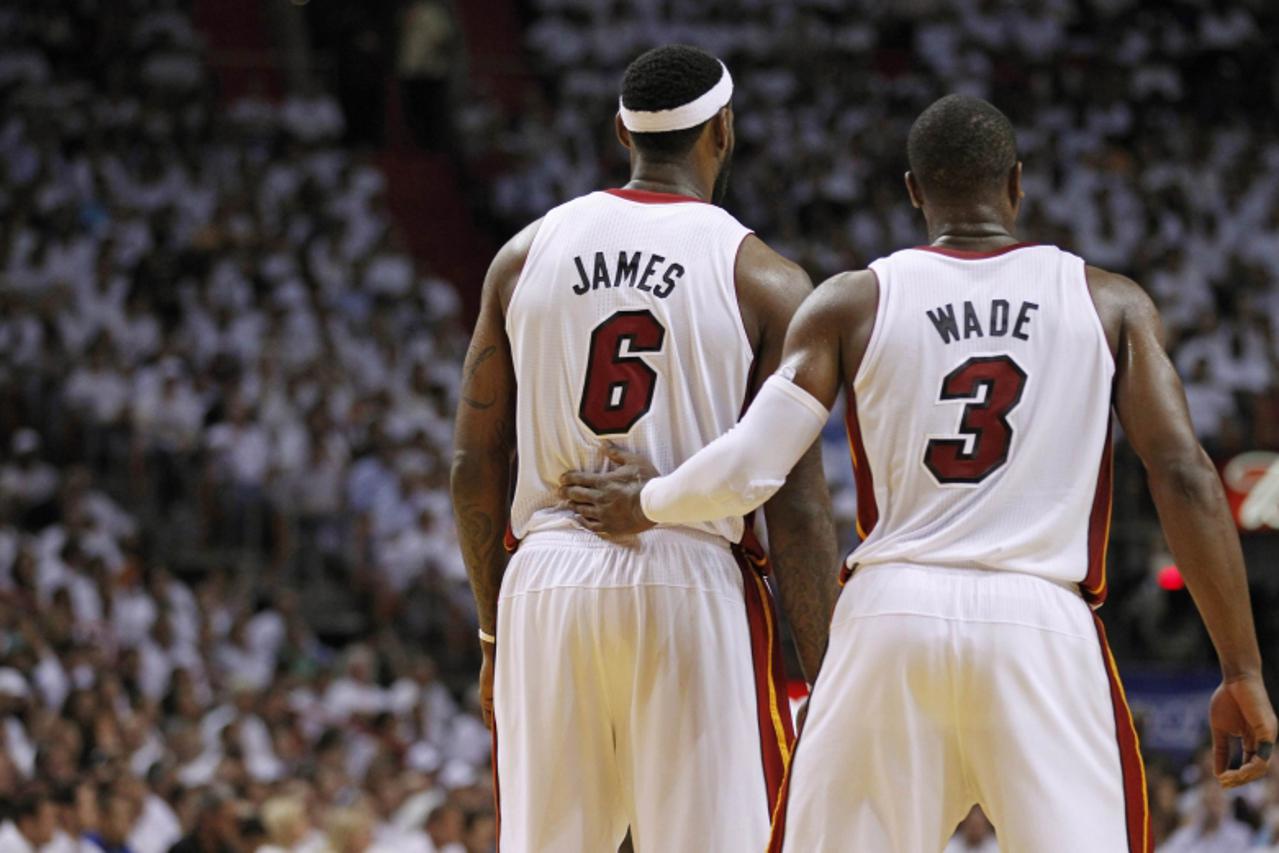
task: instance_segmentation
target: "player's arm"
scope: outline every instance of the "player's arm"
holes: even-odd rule
[[[623,467],[607,473],[569,472],[561,478],[563,496],[585,525],[603,535],[623,535],[638,532],[659,523],[696,523],[749,513],[774,495],[818,436],[841,385],[855,375],[873,323],[878,292],[874,274],[866,271],[838,275],[817,288],[795,314],[784,345],[781,368],[766,380],[740,422],[684,462],[677,470],[659,478],[644,458],[612,447],[607,453]]]
[[[504,246],[492,263],[484,281],[479,314],[465,361],[454,435],[454,451],[451,469],[451,494],[460,547],[474,596],[480,629],[488,635],[496,635],[498,595],[507,560],[503,544],[508,521],[511,472],[515,449],[515,379],[509,344],[504,327],[505,306],[524,263],[536,226],[531,226]],[[481,697],[486,723],[491,724],[492,644],[483,642],[484,667],[481,673]]]
[[[831,317],[825,284],[797,311],[783,351],[783,366],[763,383],[743,418],[726,433],[715,439],[666,476],[660,476],[642,456],[606,444],[606,454],[621,467],[606,473],[571,471],[561,477],[561,494],[585,526],[605,536],[634,534],[660,523],[683,524],[717,520],[752,512],[779,491],[788,475],[811,448],[824,425],[840,383],[838,349],[830,349]]]
[[[1118,318],[1115,407],[1127,437],[1146,468],[1149,486],[1166,539],[1218,653],[1224,681],[1213,698],[1210,716],[1218,778],[1229,787],[1261,777],[1276,735],[1276,718],[1264,686],[1244,564],[1238,536],[1216,469],[1195,436],[1181,382],[1163,347],[1162,324],[1151,300],[1133,281],[1090,267],[1088,280],[1100,312],[1112,335]],[[1240,769],[1228,772],[1229,738],[1242,738],[1246,761]]]
[[[815,434],[776,492],[764,505],[770,556],[778,588],[781,607],[790,626],[803,675],[810,684],[816,680],[827,645],[830,619],[839,589],[832,576],[839,557],[828,485],[825,479],[820,446]],[[779,256],[759,240],[748,240],[739,254],[736,273],[745,322],[753,322],[758,328],[752,398],[778,367],[784,354],[790,322],[807,298],[814,293],[811,280],[802,269]],[[821,402],[818,420],[824,425],[829,408],[829,402]],[[831,377],[837,389],[839,378],[837,367]]]

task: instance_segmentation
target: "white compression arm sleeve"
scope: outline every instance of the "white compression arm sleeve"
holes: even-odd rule
[[[645,516],[657,523],[693,523],[743,515],[760,506],[784,484],[787,475],[818,437],[829,413],[819,400],[777,373],[767,380],[740,422],[683,463],[675,472],[649,481],[641,492],[641,505]]]

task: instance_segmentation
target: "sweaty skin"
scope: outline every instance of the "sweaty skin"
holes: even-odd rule
[[[1217,472],[1195,437],[1182,385],[1164,350],[1162,326],[1155,306],[1136,282],[1094,267],[1087,267],[1087,282],[1115,362],[1114,409],[1133,449],[1142,460],[1167,541],[1213,641],[1224,676],[1211,701],[1209,714],[1216,774],[1222,786],[1236,787],[1264,776],[1276,734],[1276,715],[1265,690],[1241,548]],[[878,283],[872,271],[839,274],[818,287],[797,312],[787,337],[781,366],[794,383],[830,408],[842,387],[850,390],[870,338],[878,300]],[[965,206],[929,204],[910,173],[905,177],[912,202],[924,210],[933,244],[985,252],[1018,242],[1012,231],[1022,195],[1020,162],[1011,170],[1003,197]],[[571,473],[563,478],[564,491],[588,526],[605,535],[620,535],[650,525],[641,508],[640,492],[652,473],[636,455],[614,450],[612,455],[624,474]],[[1228,768],[1231,740],[1238,738],[1245,754],[1241,768]]]

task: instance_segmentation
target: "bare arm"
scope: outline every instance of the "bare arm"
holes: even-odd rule
[[[476,604],[480,629],[491,636],[496,634],[498,595],[507,560],[503,544],[509,513],[509,494],[515,447],[515,380],[509,345],[504,326],[505,307],[521,269],[536,226],[531,226],[502,248],[490,267],[484,283],[480,311],[464,364],[461,397],[456,415],[451,480],[451,495],[460,545]],[[491,721],[492,646],[484,642],[485,661],[481,676],[481,695],[487,723]]]
[[[800,307],[786,335],[783,360],[787,373],[794,372],[792,381],[830,409],[843,385],[851,386],[873,325],[877,295],[872,274],[862,272],[839,276],[822,284]],[[832,547],[829,556],[823,552],[817,577],[808,578],[806,587],[793,581],[791,587],[802,586],[798,594],[792,593],[778,576],[782,602],[793,627],[796,623],[790,612],[795,608],[824,614],[819,647],[806,650],[820,665],[838,589],[829,572],[838,562],[833,527],[827,535]],[[781,567],[788,547],[804,547],[798,534],[776,535],[786,522],[775,518],[773,504],[786,497],[791,484],[799,475],[821,479],[824,500],[822,522],[834,525],[818,444],[798,463],[783,489],[765,506],[773,560]],[[796,629],[796,641],[809,683],[816,680],[817,670],[805,656],[804,642],[816,645],[817,635],[802,637]],[[786,505],[789,512],[803,513],[802,502],[790,499],[799,506]],[[800,598],[801,604],[793,609],[787,595]]]
[[[800,664],[809,684],[816,679],[826,649],[830,620],[838,590],[834,572],[839,557],[829,491],[822,464],[820,441],[812,444],[773,497],[764,506],[770,549],[782,610],[791,628]],[[774,373],[781,360],[791,319],[813,290],[808,275],[752,237],[743,248],[737,267],[739,298],[744,306],[744,320],[758,323],[753,395],[763,381]]]
[[[1240,784],[1264,774],[1267,749],[1259,744],[1274,742],[1277,721],[1261,679],[1261,665],[1240,541],[1216,470],[1195,436],[1180,381],[1162,346],[1162,325],[1152,301],[1134,282],[1090,267],[1089,282],[1104,323],[1108,328],[1116,355],[1116,411],[1131,444],[1146,468],[1149,487],[1169,546],[1213,642],[1221,664],[1224,684],[1213,701],[1211,716],[1218,773],[1224,784]],[[1243,738],[1247,762],[1241,770],[1225,772],[1230,736]]]

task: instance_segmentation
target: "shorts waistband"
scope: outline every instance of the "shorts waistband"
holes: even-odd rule
[[[881,572],[909,572],[921,576],[935,575],[939,580],[954,578],[961,582],[980,582],[983,578],[992,583],[1013,584],[1025,583],[1033,587],[1038,584],[1047,584],[1076,596],[1080,595],[1079,584],[1025,572],[1006,569],[995,569],[976,566],[965,566],[896,562],[861,564],[854,562],[850,568],[849,579]]]
[[[1042,577],[1019,572],[972,568],[954,568],[908,564],[875,564],[859,568],[849,581],[837,606],[835,622],[858,617],[898,614],[936,617],[950,620],[1020,624],[1095,639],[1091,612],[1076,587]]]
[[[731,549],[731,543],[722,537],[692,528],[659,526],[631,536],[606,539],[586,529],[573,527],[557,528],[532,532],[519,542],[519,549],[532,548],[586,548],[640,550],[656,546],[698,544],[714,546],[726,550]]]
[[[638,535],[613,541],[604,539],[586,530],[565,528],[540,531],[528,536],[515,553],[502,582],[501,596],[503,600],[530,593],[563,588],[588,589],[628,588],[651,586],[675,587],[740,597],[743,581],[740,569],[723,537],[677,528],[655,528]]]

